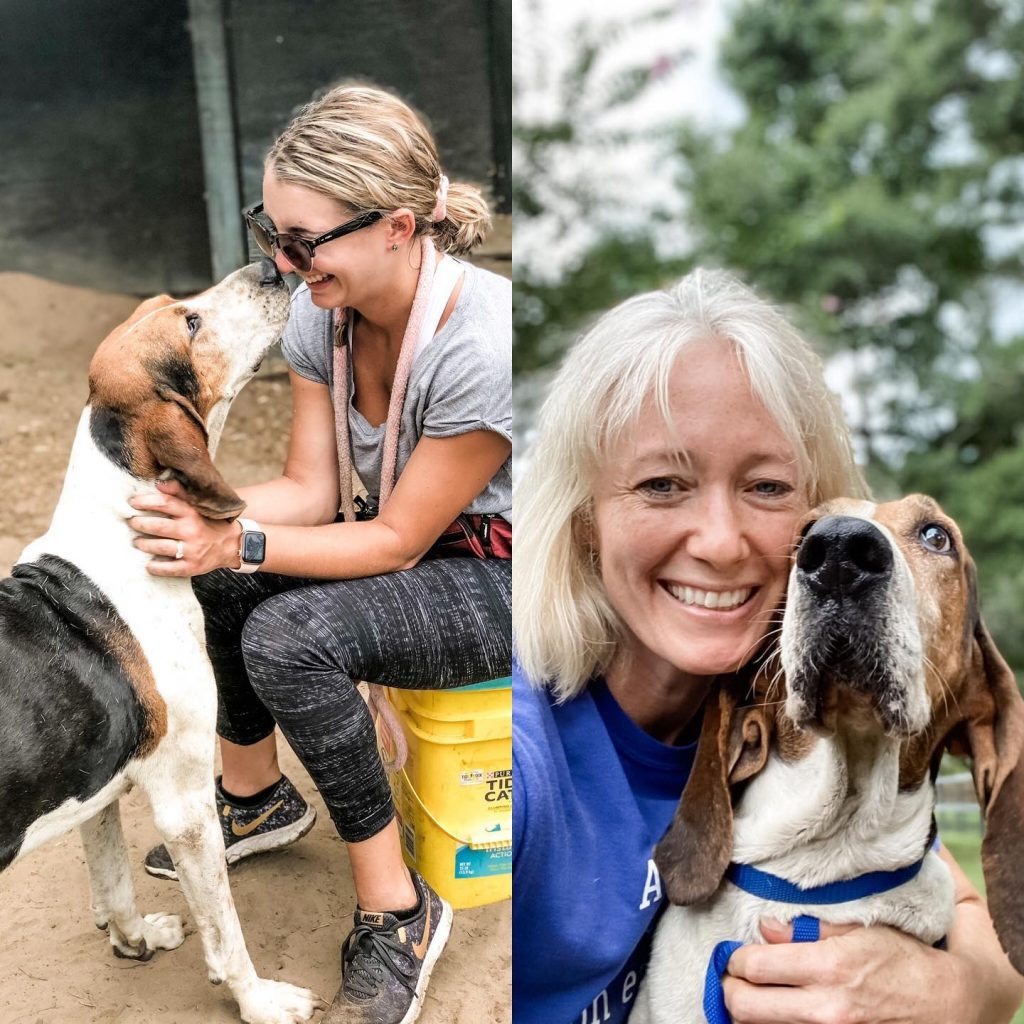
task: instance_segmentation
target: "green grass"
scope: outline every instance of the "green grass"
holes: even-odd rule
[[[956,831],[942,828],[940,835],[943,843],[952,854],[973,884],[984,894],[985,889],[981,866],[980,853],[981,836],[975,831]],[[1024,1024],[1024,1007],[1022,1007],[1013,1018],[1012,1024]]]
[[[984,894],[985,890],[980,858],[981,836],[974,832],[958,832],[940,828],[940,836],[943,843],[952,854],[973,884]]]

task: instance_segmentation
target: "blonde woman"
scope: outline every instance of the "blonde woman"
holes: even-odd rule
[[[715,676],[735,672],[757,654],[784,593],[795,526],[808,508],[835,495],[867,496],[843,423],[812,350],[777,311],[728,274],[695,271],[670,290],[641,295],[612,310],[570,351],[541,412],[537,440],[516,493],[519,547],[515,569],[513,948],[515,1024],[616,1024],[626,1020],[645,967],[650,936],[663,896],[651,850],[669,825],[692,762],[703,701]],[[1010,1020],[1022,983],[1001,952],[982,900],[947,854],[956,881],[959,905],[947,952],[936,951],[888,928],[862,929],[799,949],[800,970],[786,954],[787,929],[769,932],[773,945],[747,947],[731,959],[724,987],[728,1007],[745,1006],[742,1024],[845,1020],[992,1024]]]
[[[315,813],[280,773],[273,727],[277,722],[321,792],[348,852],[358,901],[354,927],[342,947],[342,983],[328,1021],[407,1024],[418,1017],[429,973],[448,937],[452,909],[402,862],[399,835],[369,713],[354,684],[358,679],[417,689],[450,687],[508,674],[510,662],[511,295],[509,281],[455,259],[481,242],[489,225],[488,208],[478,189],[446,179],[432,137],[421,119],[398,98],[377,88],[348,84],[304,108],[277,140],[266,159],[262,203],[247,214],[254,239],[280,270],[301,275],[282,345],[290,370],[294,417],[286,465],[279,478],[238,491],[248,505],[241,521],[204,520],[182,501],[176,483],[136,502],[137,546],[153,555],[153,574],[191,576],[205,613],[208,643],[220,690],[219,729],[223,767],[216,791],[229,861],[292,843],[312,827]],[[175,878],[169,855],[161,846],[145,859],[149,873]],[[351,494],[351,465],[367,488],[368,499],[357,516]]]

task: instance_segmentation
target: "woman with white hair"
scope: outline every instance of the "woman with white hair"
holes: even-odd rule
[[[796,525],[809,508],[836,496],[868,496],[845,427],[813,351],[780,313],[727,273],[697,270],[669,290],[637,296],[608,312],[567,355],[540,414],[538,436],[515,496],[519,548],[514,573],[514,1009],[516,1024],[607,1024],[626,1020],[642,974],[663,894],[651,851],[669,825],[692,762],[705,698],[715,677],[739,671],[755,657],[777,620]],[[945,851],[957,884],[957,917],[944,953],[890,929],[822,929],[832,942],[800,947],[807,985],[787,976],[777,943],[789,942],[789,929],[764,927],[767,944],[734,955],[724,982],[726,1004],[746,1006],[743,1024],[803,1021],[808,990],[817,996],[814,1020],[1008,1022],[1021,995],[1020,980],[1003,955],[982,900]]]

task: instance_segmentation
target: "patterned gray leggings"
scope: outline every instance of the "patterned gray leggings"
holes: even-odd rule
[[[219,690],[218,734],[234,743],[249,745],[269,736],[276,722],[319,789],[342,839],[351,843],[375,836],[394,816],[390,790],[378,755],[372,719],[353,681],[361,680],[409,689],[443,689],[507,675],[511,667],[511,561],[450,558],[423,562],[409,570],[361,579],[327,581],[260,573],[242,576],[222,569],[193,579],[193,588],[204,610],[209,651]]]

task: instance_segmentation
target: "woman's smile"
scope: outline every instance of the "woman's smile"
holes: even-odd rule
[[[718,589],[705,589],[664,581],[660,581],[662,587],[677,601],[689,609],[702,612],[713,611],[720,615],[744,607],[759,588],[747,586],[728,590]]]
[[[313,274],[301,275],[302,279],[309,289],[312,294],[316,294],[328,291],[335,282],[335,277],[331,274],[319,273],[321,274]]]

